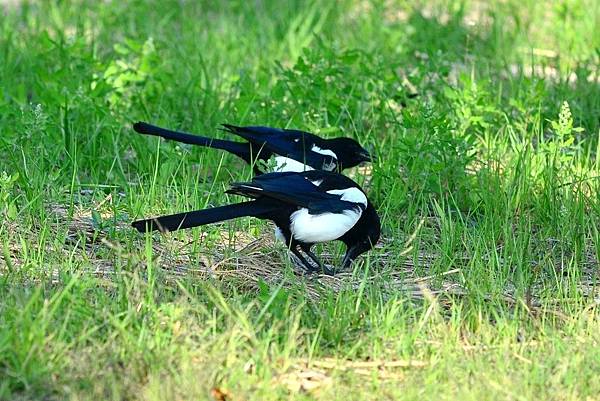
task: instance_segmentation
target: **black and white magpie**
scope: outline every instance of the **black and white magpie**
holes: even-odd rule
[[[350,179],[340,174],[315,170],[300,173],[294,172],[275,172],[257,176],[250,182],[232,183],[227,193],[240,195],[254,200],[218,207],[135,221],[131,225],[141,232],[157,230],[165,232],[194,227],[246,216],[250,216],[273,221],[277,227],[277,236],[285,242],[309,272],[320,270],[328,274],[335,273],[325,267],[311,251],[312,246],[316,243],[338,240],[344,242],[347,248],[341,267],[346,268],[360,255],[371,249],[380,237],[380,220],[376,211],[359,185]],[[303,251],[319,268],[314,268],[298,250]]]
[[[256,126],[240,127],[223,123],[224,130],[244,139],[248,142],[239,142],[199,136],[165,129],[143,122],[138,122],[133,125],[134,130],[141,134],[158,136],[170,140],[224,150],[237,156],[253,166],[256,174],[274,171],[284,172],[289,171],[300,172],[310,170],[338,171],[356,166],[363,162],[373,161],[371,155],[354,139],[342,137],[330,139],[325,139],[304,131]]]

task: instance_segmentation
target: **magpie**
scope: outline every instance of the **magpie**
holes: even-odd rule
[[[371,155],[354,139],[342,137],[330,139],[324,139],[310,133],[298,130],[288,129],[281,129],[259,126],[249,126],[243,127],[226,124],[222,124],[223,130],[242,138],[247,142],[239,142],[205,137],[169,130],[143,122],[138,122],[133,125],[135,131],[141,134],[157,136],[184,143],[197,145],[224,150],[241,158],[253,167],[256,174],[274,171],[283,172],[287,171],[300,172],[308,170],[340,171],[344,169],[354,167],[364,162],[372,161]]]
[[[323,265],[310,249],[317,243],[338,240],[343,242],[347,248],[342,264],[344,270],[360,255],[370,250],[378,241],[380,234],[380,219],[375,209],[359,185],[341,174],[316,170],[301,172],[274,172],[257,176],[250,182],[232,183],[226,193],[239,195],[252,199],[240,203],[142,220],[133,222],[132,226],[141,232],[157,231],[166,232],[209,224],[246,216],[269,220],[276,224],[276,237],[286,243],[291,251],[300,261],[307,272],[322,271],[327,274],[335,274]],[[317,267],[313,266],[300,252],[301,249]]]

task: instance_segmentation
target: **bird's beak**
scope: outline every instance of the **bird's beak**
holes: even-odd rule
[[[366,151],[361,152],[360,155],[362,162],[374,162],[375,160],[375,159],[369,152],[365,150]]]

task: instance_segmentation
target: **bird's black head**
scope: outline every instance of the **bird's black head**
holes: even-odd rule
[[[357,223],[341,240],[346,244],[348,248],[342,264],[342,269],[348,268],[357,257],[373,248],[379,240],[381,231],[381,226],[380,219],[373,205],[369,202],[366,209]]]
[[[370,153],[365,149],[354,139],[342,137],[343,138],[336,138],[328,140],[328,147],[337,155],[338,162],[344,169],[354,167],[364,162],[372,162],[373,159]]]

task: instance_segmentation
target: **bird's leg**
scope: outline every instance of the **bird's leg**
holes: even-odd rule
[[[358,247],[354,246],[355,247],[349,247],[346,252],[345,256],[344,256],[341,268],[345,269],[349,268],[358,255],[360,255],[361,252],[360,252]]]
[[[351,255],[347,252],[345,256],[344,257],[341,268],[344,270],[348,268],[349,268],[353,261],[354,260]]]
[[[298,258],[304,267],[307,272],[307,273],[311,273],[317,271],[317,269],[313,267],[299,251],[296,246],[292,246],[290,249],[293,254]]]
[[[310,246],[306,245],[307,246],[300,245],[301,248],[311,260],[315,262],[319,268],[319,270],[325,274],[329,275],[333,275],[334,273],[335,272],[325,266],[310,249]]]

